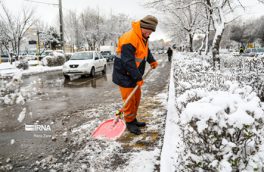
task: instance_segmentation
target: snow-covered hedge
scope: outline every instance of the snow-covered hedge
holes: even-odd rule
[[[219,71],[214,71],[210,66],[210,61],[207,57],[199,56],[194,54],[190,55],[186,54],[175,60],[174,72],[174,76],[176,88],[176,108],[179,114],[179,125],[181,126],[183,134],[185,155],[178,155],[182,165],[177,168],[181,171],[264,171],[264,143],[263,145],[264,128],[263,124],[264,114],[263,99],[264,83],[260,76],[264,73],[259,64],[255,71],[249,71],[247,65],[248,61],[242,59],[242,62],[236,59],[229,59],[221,62],[227,65]]]
[[[237,81],[241,85],[247,85],[251,86],[261,100],[264,101],[264,62],[260,62],[261,58],[257,60],[259,61],[255,61],[251,59],[247,59],[244,57],[233,57],[227,56],[229,57],[222,58],[222,63],[225,63],[227,65],[220,71],[214,71],[211,66],[209,62],[209,57],[205,55],[205,57],[193,54],[186,58],[180,59],[176,64],[174,74],[175,72],[176,87],[177,85],[176,93],[180,94],[187,90],[191,88],[205,88],[205,87],[209,90],[215,90],[219,88],[223,87],[224,82],[227,80]],[[253,62],[258,64],[254,70],[250,71],[249,69]]]
[[[263,170],[264,162],[264,147],[263,142],[264,128],[263,123],[264,113],[264,109],[261,105],[260,100],[252,90],[252,88],[248,86],[241,88],[237,84],[233,85],[229,83],[226,86],[230,88],[226,91],[208,91],[200,89],[188,90],[177,99],[177,107],[181,115],[179,120],[184,133],[184,141],[186,144],[186,151],[187,155],[183,161],[184,162],[183,166],[190,171],[197,171],[201,170],[210,171],[230,171],[234,170],[243,171],[259,171]]]
[[[47,56],[42,59],[42,62],[44,66],[60,66],[64,64],[66,60],[65,56],[62,54],[58,53],[54,53],[54,56]]]

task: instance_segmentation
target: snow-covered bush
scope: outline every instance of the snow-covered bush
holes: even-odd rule
[[[241,78],[241,81],[239,82],[243,82],[251,86],[255,92],[256,92],[258,97],[259,97],[261,101],[264,101],[264,78],[255,73],[250,74],[252,75],[248,75],[245,77]]]
[[[223,68],[218,71],[212,70],[207,59],[201,56],[190,55],[186,55],[175,60],[174,72],[174,76],[176,88],[176,106],[179,116],[179,124],[182,130],[185,147],[185,156],[179,156],[181,164],[178,171],[263,171],[264,163],[264,146],[263,142],[264,128],[263,124],[264,112],[264,108],[261,102],[263,96],[264,86],[262,76],[264,69],[260,70],[262,65],[255,66],[254,70],[249,70],[253,62],[246,59],[242,59],[227,58],[221,61]]]
[[[204,57],[193,54],[186,58],[178,59],[175,65],[175,74],[174,78],[176,82],[177,89],[176,90],[176,94],[181,94],[187,90],[195,88],[205,88],[208,90],[217,90],[220,88],[224,87],[224,82],[228,80],[237,81],[241,85],[247,85],[251,86],[261,100],[264,101],[264,72],[263,67],[264,61],[260,62],[258,58],[257,61],[243,57],[236,57],[224,56],[221,60],[222,66],[226,66],[220,71],[213,71],[208,61],[208,57]],[[254,70],[249,70],[253,62],[259,64],[255,66]]]
[[[213,71],[209,63],[205,60],[196,58],[192,58],[192,59],[187,58],[185,59],[181,59],[178,64],[177,62],[175,65],[174,73],[174,77],[176,84],[176,93],[177,95],[181,94],[190,89],[199,88],[205,88],[208,90],[215,90],[219,88],[223,87],[225,81],[228,80],[234,80],[236,76],[222,73],[219,71]]]
[[[23,60],[17,62],[19,63],[16,63],[16,67],[19,69],[21,69],[25,70],[29,68],[29,65],[27,61],[21,61]]]
[[[64,64],[66,60],[65,56],[63,54],[59,53],[53,52],[53,55],[51,56],[47,56],[42,59],[42,62],[44,66],[60,66]]]
[[[227,87],[229,87],[228,91],[211,91],[206,92],[197,89],[189,91],[179,97],[177,104],[180,105],[184,104],[186,106],[178,106],[178,110],[181,112],[180,123],[184,132],[184,139],[187,149],[186,151],[187,155],[184,161],[184,167],[190,171],[197,171],[201,170],[208,171],[252,171],[256,170],[259,171],[263,170],[264,162],[263,140],[264,128],[263,124],[264,112],[259,99],[249,86],[241,88],[237,84],[233,85],[228,82]]]

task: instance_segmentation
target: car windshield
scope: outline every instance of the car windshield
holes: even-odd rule
[[[104,55],[111,55],[111,52],[109,51],[101,51],[101,54]]]
[[[93,59],[93,53],[91,52],[84,52],[80,53],[77,53],[73,54],[71,58],[69,59],[72,60],[86,60]]]

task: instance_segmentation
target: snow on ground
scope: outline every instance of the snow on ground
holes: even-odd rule
[[[15,63],[11,64],[7,62],[5,63],[1,63],[0,66],[0,77],[5,78],[3,77],[8,77],[13,76],[17,73],[21,73],[23,75],[28,75],[37,74],[45,72],[56,71],[62,70],[62,66],[51,67],[39,65],[36,65],[39,63],[36,61],[30,61],[28,62],[32,65],[29,65],[29,69],[26,70],[18,69],[15,67]]]
[[[43,73],[45,72],[58,71],[62,70],[62,66],[51,67],[45,66],[30,66],[28,70],[26,70],[22,71],[22,74],[25,75],[29,75]]]
[[[48,164],[50,169],[54,169],[60,171],[103,171],[110,172],[115,171],[119,172],[128,171],[130,172],[135,171],[159,171],[160,159],[159,161],[162,145],[162,140],[164,132],[167,104],[167,84],[168,78],[166,77],[164,86],[156,92],[146,89],[149,86],[143,87],[143,94],[139,111],[139,120],[143,120],[147,123],[147,127],[142,127],[142,135],[136,136],[126,131],[120,138],[114,141],[92,139],[91,134],[96,127],[103,121],[110,118],[113,118],[115,111],[121,107],[122,103],[115,103],[107,105],[98,106],[88,109],[77,114],[73,114],[73,116],[82,116],[89,121],[63,134],[63,136],[68,136],[72,141],[72,147],[77,149],[65,150],[63,155],[64,163],[57,162]],[[43,163],[34,165],[41,169],[48,163]],[[146,83],[150,83],[154,79],[150,76],[146,79]],[[152,74],[157,76],[156,70],[152,70]],[[165,76],[162,72],[160,75]],[[149,96],[150,94],[154,96]]]
[[[172,65],[170,77],[169,94],[167,109],[167,114],[165,132],[163,145],[161,154],[161,158],[160,169],[162,172],[173,171],[177,171],[177,158],[179,158],[175,155],[179,155],[178,151],[181,151],[181,149],[183,145],[181,138],[181,131],[177,123],[179,119],[178,120],[178,115],[175,106],[175,93],[174,78],[173,80],[174,74],[173,75],[174,71],[173,65]]]
[[[20,113],[17,119],[20,123],[23,121],[26,115],[26,108],[23,108],[22,112]]]
[[[34,85],[38,84],[38,82],[43,82],[41,81],[35,81],[29,84],[28,86],[21,88],[22,82],[23,84],[22,77],[23,76],[37,74],[54,71],[58,71],[62,70],[62,66],[55,67],[39,66],[41,65],[35,66],[29,66],[29,69],[25,70],[15,68],[15,64],[5,63],[1,63],[0,66],[0,78],[4,78],[8,77],[10,79],[4,79],[0,80],[0,104],[5,104],[9,105],[16,104],[24,104],[26,100],[30,98],[34,94],[38,94],[36,93],[40,90],[36,90]]]
[[[70,132],[66,132],[62,135],[70,137],[73,142],[72,147],[77,147],[77,150],[65,150],[64,163],[57,163],[57,162],[48,164],[50,170],[51,169],[66,171],[74,171],[78,172],[87,171],[103,171],[110,172],[115,171],[119,172],[128,171],[130,172],[135,171],[154,171],[159,164],[159,160],[162,144],[161,137],[161,133],[165,131],[161,128],[164,126],[164,117],[166,110],[166,105],[167,95],[164,89],[161,93],[154,97],[148,98],[146,96],[142,102],[143,107],[140,109],[146,109],[148,112],[144,118],[148,125],[147,127],[143,128],[143,134],[136,137],[132,134],[126,131],[121,138],[115,141],[103,140],[99,140],[91,138],[91,134],[96,127],[103,121],[107,119],[112,118],[115,111],[121,107],[120,103],[111,104],[88,109],[82,112],[81,115],[90,118],[87,123],[82,124],[82,125],[72,129]],[[43,169],[47,164],[44,160],[39,163],[35,164],[38,168]],[[160,104],[158,107],[153,109],[152,103],[156,104]]]
[[[20,70],[16,68],[14,64],[12,65],[9,63],[0,63],[0,78],[10,77],[14,76],[15,73],[19,73],[20,71]]]

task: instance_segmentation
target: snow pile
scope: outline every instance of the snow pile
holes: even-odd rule
[[[131,172],[139,171],[143,172],[144,171],[148,172],[155,171],[155,169],[153,165],[154,164],[156,163],[156,159],[160,156],[160,151],[157,147],[155,150],[151,151],[142,151],[138,153],[133,153],[132,158],[131,156],[131,161],[128,166],[127,166],[123,169],[117,169],[117,171],[124,172],[122,171]],[[138,165],[141,163],[143,163],[142,165]]]
[[[20,123],[23,121],[26,115],[26,108],[23,108],[23,109],[19,115],[17,119]]]
[[[182,131],[182,137],[184,144],[184,151],[177,155],[181,161],[180,165],[177,164],[178,170],[188,171],[261,171],[264,165],[264,146],[263,141],[264,129],[263,125],[264,109],[259,97],[252,87],[243,84],[235,81],[227,81],[237,75],[237,73],[230,74],[230,72],[215,72],[203,67],[202,59],[198,60],[184,56],[176,60],[174,80],[177,86],[175,91],[178,98],[176,98],[176,109],[180,119],[178,123]]]
[[[20,69],[19,71],[18,67],[17,69],[14,63],[12,65],[9,63],[0,63],[0,78],[9,78],[14,76],[14,74],[22,72],[21,71]]]
[[[21,78],[22,76],[22,74],[20,73],[16,73],[13,77],[10,82],[5,81],[3,82],[1,87],[0,88],[0,104],[6,104],[11,105],[16,103],[19,104],[24,104],[25,102],[23,96],[20,91],[20,88],[23,82]]]
[[[45,86],[45,84],[51,84],[48,86],[52,86],[61,87],[63,84],[63,80],[59,79],[56,80],[51,83],[42,79],[35,80],[31,82],[25,86],[24,84],[22,87],[23,82],[21,73],[17,73],[10,81],[4,80],[3,79],[2,84],[0,88],[0,106],[1,104],[8,105],[15,105],[13,104],[25,105],[26,101],[27,101],[31,100],[34,96],[44,94],[43,90]]]

